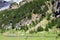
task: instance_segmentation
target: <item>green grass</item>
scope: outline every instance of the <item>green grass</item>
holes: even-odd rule
[[[57,34],[54,34],[49,32],[45,32],[41,33],[43,32],[37,32],[39,33],[28,34],[22,35],[24,36],[20,35],[16,37],[10,36],[12,37],[2,35],[1,33],[0,35],[0,40],[60,40],[60,37],[56,38]]]

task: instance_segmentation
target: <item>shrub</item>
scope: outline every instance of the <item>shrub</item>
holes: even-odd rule
[[[48,27],[45,27],[45,31],[49,31]]]
[[[32,31],[29,31],[29,33],[36,33],[38,32],[34,30],[30,30]]]
[[[51,14],[47,14],[46,17],[47,15],[47,20],[50,20],[51,16],[50,18]]]
[[[57,19],[52,19],[51,22],[49,22],[46,26],[51,29],[52,27],[53,29],[53,26],[57,25]]]
[[[58,28],[60,28],[60,26],[55,27]]]
[[[41,26],[37,28],[38,33],[39,31],[43,31],[44,30]]]
[[[57,35],[60,37],[60,34]]]
[[[27,31],[28,29],[28,27],[27,26],[23,26],[22,25],[21,30]]]

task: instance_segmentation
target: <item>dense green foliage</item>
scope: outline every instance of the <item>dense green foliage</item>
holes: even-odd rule
[[[10,10],[8,9],[8,10],[5,10],[0,12],[0,29],[5,30],[1,27],[2,26],[2,24],[8,25],[9,24],[12,23],[12,29],[14,29],[14,26],[16,23],[20,22],[22,19],[31,19],[32,18],[32,14],[34,13],[34,14],[38,14],[41,15],[41,18],[39,19],[39,21],[36,20],[35,22],[33,20],[32,23],[29,25],[29,28],[35,27],[39,22],[42,21],[45,17],[48,21],[51,21],[46,25],[45,31],[49,31],[49,28],[51,29],[51,28],[53,28],[53,26],[57,25],[58,28],[60,27],[60,18],[56,18],[51,20],[51,14],[53,14],[53,13],[48,13],[46,14],[47,11],[48,11],[48,6],[46,5],[46,3],[45,3],[47,0],[36,0],[26,3],[18,8],[18,9],[12,9]],[[26,25],[21,27],[21,30],[27,31],[28,30],[29,30],[28,27]],[[42,27],[39,27],[37,31],[43,31],[44,29]],[[42,11],[42,6],[45,6]],[[33,32],[32,30],[31,32]],[[1,31],[4,32],[4,31]],[[49,0],[48,0],[49,1]],[[35,31],[35,30],[34,30]]]
[[[41,26],[37,28],[38,33],[39,32],[44,30]]]
[[[36,1],[30,2],[25,4],[20,7],[21,8],[11,10],[7,10],[0,12],[0,27],[3,23],[4,24],[6,25],[10,23],[14,24],[11,26],[15,26],[14,25],[15,24],[19,22],[23,19],[26,19],[26,17],[29,19],[31,19],[31,14],[33,13],[37,13],[44,15],[45,15],[45,11],[46,12],[48,8],[45,4],[46,1],[44,0],[45,1],[40,0],[42,1],[38,0]],[[44,10],[41,10],[41,6],[44,5],[45,5],[45,6]],[[44,14],[42,14],[42,13],[43,13]]]

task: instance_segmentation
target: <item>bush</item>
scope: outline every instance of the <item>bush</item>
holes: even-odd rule
[[[58,28],[60,28],[60,26],[55,27]]]
[[[39,32],[44,30],[41,26],[37,28],[38,33]]]
[[[49,31],[48,27],[45,27],[45,31]]]
[[[21,30],[27,31],[28,29],[28,27],[27,26],[23,26],[22,25]]]
[[[57,35],[60,37],[60,34]]]
[[[56,25],[57,25],[57,19],[52,19],[51,22],[49,22],[46,26],[51,29],[52,28]]]
[[[32,31],[29,31],[29,33],[36,33],[38,32],[34,30],[30,30]]]
[[[47,16],[47,20],[50,20],[51,16],[50,18],[51,14],[48,13],[46,16]]]

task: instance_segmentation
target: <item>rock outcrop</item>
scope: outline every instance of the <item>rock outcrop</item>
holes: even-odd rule
[[[55,17],[60,17],[59,14],[60,16],[60,0],[53,0],[52,3],[52,10],[54,14]]]

